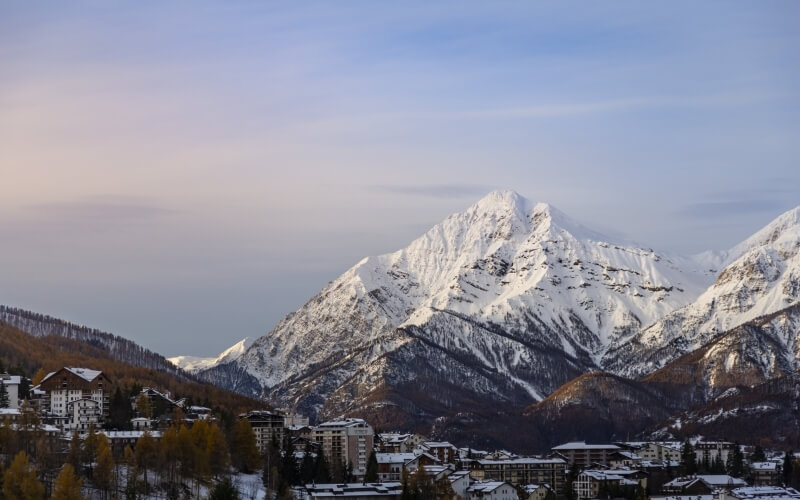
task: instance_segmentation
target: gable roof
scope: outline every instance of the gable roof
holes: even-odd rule
[[[65,367],[61,369],[54,372],[50,372],[44,377],[40,383],[47,380],[62,370],[66,370],[71,373],[87,381],[87,382],[91,382],[101,375],[102,371],[85,368],[75,367]]]

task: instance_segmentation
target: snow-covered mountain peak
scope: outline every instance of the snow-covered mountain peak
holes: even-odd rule
[[[516,211],[523,214],[528,212],[531,206],[531,202],[515,191],[511,190],[495,190],[490,192],[470,207],[467,211],[486,212],[499,212],[511,210]]]
[[[241,357],[250,346],[254,343],[255,339],[246,337],[225,350],[215,357],[203,357],[182,355],[173,357],[167,359],[173,364],[187,371],[192,372],[209,369],[218,365],[234,361]]]
[[[754,249],[763,248],[768,246],[779,251],[795,251],[800,244],[800,205],[782,214],[751,236],[725,253],[723,265],[728,265]]]
[[[800,299],[800,206],[781,215],[728,252],[702,254],[696,259],[711,265],[720,265],[716,280],[692,303],[667,315],[643,330],[628,344],[613,347],[606,366],[627,375],[639,375],[664,365],[673,359],[704,344],[716,336],[737,326],[797,304]]]
[[[364,366],[422,337],[433,345],[469,356],[479,353],[485,369],[514,376],[529,395],[538,398],[547,393],[555,381],[533,380],[529,367],[542,352],[564,352],[573,371],[577,365],[594,368],[610,342],[633,332],[694,299],[708,284],[708,279],[683,269],[681,263],[639,246],[611,243],[606,237],[588,229],[547,203],[532,203],[514,191],[493,191],[463,211],[449,216],[400,251],[363,259],[332,282],[298,311],[287,316],[270,333],[259,339],[237,362],[264,387],[274,391],[339,358]],[[344,369],[331,377],[350,377],[354,372]],[[502,330],[509,337],[501,342],[494,332]],[[503,357],[489,351],[494,348],[503,349]],[[407,336],[413,330],[418,337]]]

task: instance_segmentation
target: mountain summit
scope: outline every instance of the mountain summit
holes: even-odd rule
[[[692,302],[710,282],[690,260],[658,253],[651,249],[617,243],[581,225],[550,205],[530,202],[513,191],[494,191],[461,213],[452,214],[401,251],[364,259],[332,282],[296,312],[289,314],[236,360],[205,371],[206,378],[243,390],[256,390],[276,404],[323,416],[356,411],[374,411],[393,422],[405,422],[487,404],[526,405],[543,398],[572,377],[597,369],[612,343],[631,336],[670,312]]]

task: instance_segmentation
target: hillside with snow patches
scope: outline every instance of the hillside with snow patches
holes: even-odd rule
[[[633,244],[613,240],[584,227],[550,205],[531,203],[512,191],[494,191],[463,212],[451,215],[405,248],[394,253],[366,258],[329,284],[298,311],[291,313],[235,360],[200,372],[210,380],[246,380],[239,390],[256,391],[274,403],[322,416],[358,411],[394,411],[423,418],[489,402],[519,406],[539,401],[579,374],[603,369],[631,377],[649,373],[734,326],[797,302],[798,209],[788,212],[734,249],[696,259],[666,254]],[[716,277],[707,271],[709,262],[725,266]]]

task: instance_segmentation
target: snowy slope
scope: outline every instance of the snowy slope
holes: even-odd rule
[[[176,366],[189,372],[195,372],[208,369],[218,365],[234,361],[240,357],[253,343],[254,339],[246,337],[225,350],[216,357],[201,357],[184,355],[166,358]]]
[[[268,334],[260,338],[234,363],[260,382],[267,397],[282,404],[319,410],[335,392],[343,408],[369,396],[377,388],[401,385],[415,379],[414,370],[408,368],[409,360],[445,381],[452,381],[475,393],[517,400],[521,391],[530,401],[539,400],[574,375],[596,369],[609,346],[694,300],[710,281],[695,262],[612,240],[579,225],[548,204],[533,204],[509,190],[491,193],[466,211],[452,215],[399,252],[364,259],[330,284],[295,313],[288,315]],[[465,381],[468,372],[476,376]]]
[[[603,360],[604,367],[617,373],[629,376],[639,376],[657,369],[680,356],[704,345],[721,333],[754,319],[779,311],[800,301],[800,206],[783,214],[752,236],[729,251],[717,255],[720,263],[724,266],[714,283],[691,304],[673,312],[628,339],[622,338],[613,345]],[[792,336],[784,337],[785,349],[793,350]]]

